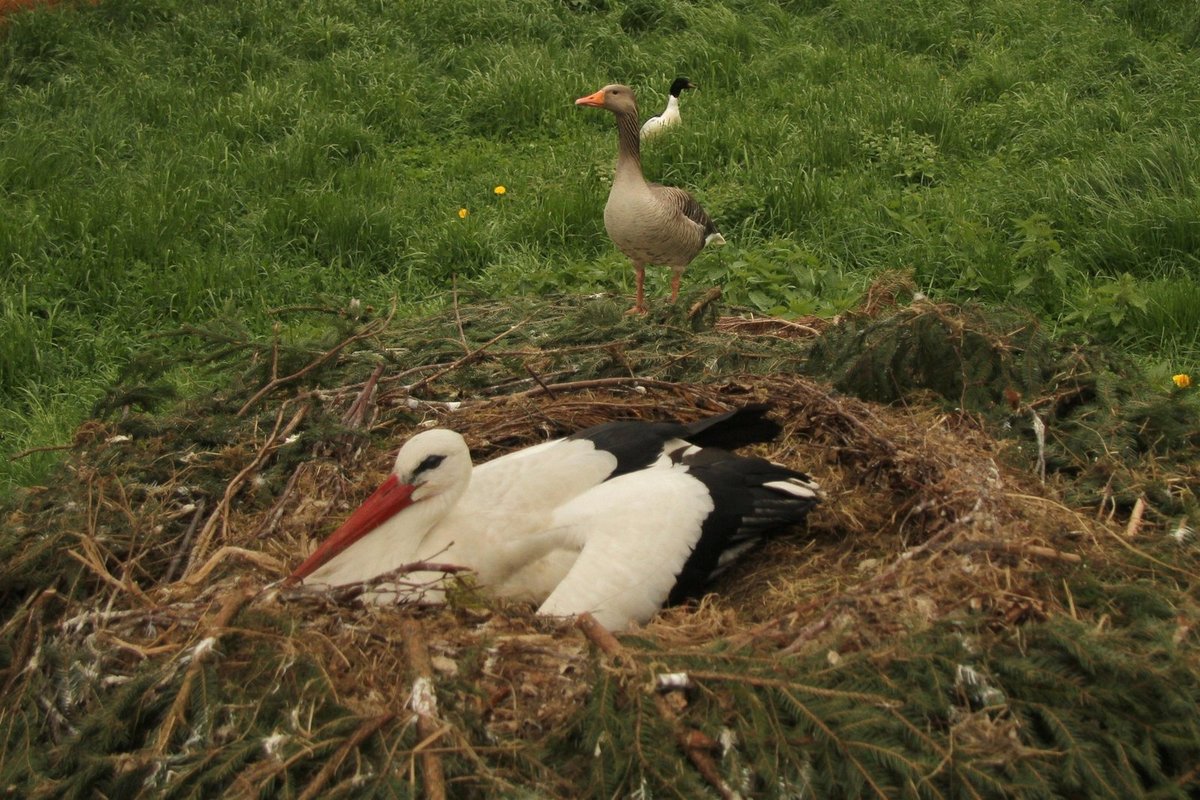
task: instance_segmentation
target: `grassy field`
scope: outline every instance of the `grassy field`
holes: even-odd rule
[[[36,479],[57,458],[52,451],[9,460],[18,451],[61,442],[136,355],[178,356],[181,340],[158,334],[219,319],[269,331],[274,306],[342,305],[352,298],[411,314],[446,303],[451,286],[487,295],[632,291],[631,269],[604,236],[601,214],[616,143],[609,115],[573,107],[573,99],[614,80],[635,86],[646,116],[661,109],[671,77],[687,73],[702,89],[684,97],[685,129],[654,142],[644,159],[650,177],[693,189],[720,223],[730,245],[695,261],[686,285],[722,284],[730,301],[779,315],[837,314],[882,270],[907,269],[933,298],[1023,305],[1055,327],[1084,329],[1171,373],[1200,368],[1200,11],[1192,0],[732,0],[689,3],[682,0],[416,0],[224,1],[109,0],[12,14],[0,31],[0,492]],[[181,392],[199,388],[192,373],[179,372]],[[666,275],[655,273],[650,297],[660,299]]]

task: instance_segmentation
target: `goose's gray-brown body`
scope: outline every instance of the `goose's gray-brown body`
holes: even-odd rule
[[[671,302],[677,298],[682,272],[708,243],[723,244],[724,240],[712,219],[689,193],[681,189],[648,182],[641,171],[638,114],[633,91],[627,86],[613,84],[578,100],[576,104],[607,109],[615,115],[618,134],[618,156],[614,178],[604,213],[605,227],[610,237],[620,250],[633,261],[637,280],[637,300],[631,313],[647,313],[644,297],[644,270],[647,265],[670,266],[673,272]]]

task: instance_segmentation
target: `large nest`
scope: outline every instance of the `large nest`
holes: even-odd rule
[[[80,431],[61,476],[18,497],[7,511],[1,573],[4,756],[0,782],[12,796],[655,796],[1135,796],[1187,796],[1200,776],[1194,548],[1185,540],[1197,488],[1194,459],[1150,447],[1105,465],[1108,491],[1088,492],[1068,444],[1070,426],[1099,412],[1063,401],[1098,371],[1077,346],[1013,346],[1012,327],[990,328],[983,315],[934,305],[874,308],[833,325],[715,316],[712,296],[651,323],[623,317],[610,299],[464,304],[404,325],[355,310],[330,313],[325,342],[260,339],[225,325],[190,333],[207,363],[245,367],[209,399],[164,411],[136,410],[160,396],[143,364]],[[528,606],[494,603],[459,575],[448,606],[363,607],[351,596],[278,589],[278,581],[387,473],[396,445],[418,428],[438,423],[462,431],[478,460],[613,418],[688,419],[749,402],[771,402],[785,433],[761,453],[816,476],[827,497],[806,528],[753,554],[700,604],[671,610],[618,642],[602,630],[536,618]],[[949,367],[967,376],[985,352],[999,378],[968,404],[961,384],[951,404],[927,376],[965,342],[969,330],[974,354]],[[896,397],[860,400],[802,373],[832,362],[826,376],[847,392],[871,359],[889,366],[868,385],[903,387]],[[1186,399],[1170,398],[1172,420],[1195,413]],[[935,360],[897,352],[944,346]],[[1116,503],[1113,475],[1135,502]],[[1168,484],[1170,507],[1146,487]]]

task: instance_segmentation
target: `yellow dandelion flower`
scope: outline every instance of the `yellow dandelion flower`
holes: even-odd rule
[[[1191,384],[1191,380],[1189,375],[1184,373],[1173,375],[1172,379],[1174,383],[1178,388],[1183,389],[1189,388]]]
[[[470,212],[467,208],[464,207],[459,209],[458,213],[459,219],[464,219],[468,216]]]
[[[497,185],[493,190],[496,195],[501,196],[507,193],[506,187],[503,185]]]

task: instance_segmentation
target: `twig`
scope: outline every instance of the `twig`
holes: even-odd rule
[[[1178,787],[1186,787],[1195,783],[1200,773],[1200,764],[1196,764],[1185,773],[1176,778],[1174,782]]]
[[[251,538],[263,539],[271,535],[285,511],[285,507],[293,492],[301,473],[309,462],[304,462],[296,467],[276,501],[269,510]]]
[[[663,695],[654,693],[655,708],[671,728],[679,746],[700,774],[717,792],[723,800],[735,800],[740,797],[723,779],[712,757],[713,740],[701,732],[684,725]],[[613,634],[589,613],[585,612],[577,616],[576,624],[588,639],[610,658],[631,666],[634,662]]]
[[[240,610],[257,593],[252,588],[242,585],[226,594],[218,611],[207,628],[206,635],[193,649],[193,656],[182,681],[179,690],[165,719],[158,731],[154,751],[161,756],[166,752],[175,729],[184,719],[194,685],[202,670],[204,661],[208,654],[212,652],[227,628]]]
[[[721,298],[722,294],[722,290],[720,286],[714,286],[709,289],[694,303],[690,307],[687,313],[687,320],[693,320],[707,307]]]
[[[91,534],[77,534],[83,553],[72,550],[67,550],[67,555],[83,565],[102,581],[124,592],[134,595],[138,600],[147,605],[151,604],[139,586],[127,575],[123,580],[115,577],[107,568],[104,563],[104,558],[96,541]]]
[[[260,400],[275,389],[299,379],[330,361],[351,344],[373,337],[386,328],[390,322],[396,310],[394,305],[387,317],[370,324],[319,356],[304,367],[289,375],[282,377],[274,377],[248,400],[237,412],[237,416],[242,416]]]
[[[178,570],[198,528],[206,506],[206,498],[201,498],[198,502],[191,521],[163,577],[163,583],[169,583],[175,580]]]
[[[404,642],[412,676],[411,705],[417,716],[417,731],[421,739],[420,756],[424,795],[429,800],[446,800],[445,776],[441,761],[437,753],[427,747],[451,729],[446,725],[440,725],[436,715],[436,695],[434,689],[432,663],[419,624],[411,618],[403,618],[400,623],[400,632]]]
[[[37,453],[69,450],[73,448],[74,444],[64,444],[60,445],[48,445],[25,449],[8,457],[10,461],[16,461]]]
[[[264,569],[276,572],[283,571],[284,565],[279,560],[265,553],[234,546],[224,546],[218,550],[200,567],[183,579],[182,583],[189,585],[196,585],[203,581],[222,562],[233,556],[243,558]]]
[[[144,646],[125,641],[109,631],[101,631],[105,645],[112,645],[135,654],[144,660],[154,656],[178,651],[183,646],[174,642],[160,645]]]
[[[418,381],[407,388],[409,395],[417,394],[432,382],[445,375],[481,357],[490,346],[524,326],[528,319],[526,319],[514,324],[504,331],[498,334],[474,350],[467,353],[442,369]]]
[[[407,563],[365,580],[341,585],[335,588],[340,591],[351,590],[358,590],[357,593],[394,581],[400,576],[412,572],[440,572],[451,575],[461,572],[469,572],[470,568],[452,564],[430,561],[419,561]],[[324,592],[328,591],[326,585],[318,584],[314,587],[303,586],[295,588],[299,591],[315,591]],[[299,580],[290,575],[283,582],[283,586],[288,587],[293,586]]]
[[[317,774],[299,795],[297,800],[311,800],[321,795],[330,780],[349,754],[377,731],[396,717],[395,712],[389,712],[364,720],[349,738],[342,744],[331,758],[325,763]]]
[[[18,640],[9,657],[9,667],[0,671],[0,675],[4,680],[0,696],[12,697],[12,690],[18,678],[28,670],[30,656],[35,650],[35,642],[41,643],[43,605],[51,599],[61,599],[57,591],[51,588],[43,590],[27,600],[22,611],[12,616],[2,632],[10,646],[13,640],[8,635],[10,626],[19,621],[21,632]]]
[[[531,377],[552,400],[557,399],[553,391],[547,386],[539,375],[526,363],[524,367]]]
[[[239,491],[242,484],[252,473],[256,471],[301,422],[308,410],[308,405],[302,405],[285,426],[281,429],[285,404],[280,407],[273,430],[252,461],[245,467],[230,481],[222,498],[200,532],[199,540],[189,556],[188,565],[185,575],[190,575],[198,561],[205,556],[213,538],[219,521],[224,529],[228,529],[228,516],[233,496]]]
[[[1020,556],[1026,556],[1077,564],[1082,562],[1082,558],[1079,554],[1065,552],[1044,546],[1011,542],[987,541],[969,541],[950,544],[949,549],[955,553],[965,554],[981,550],[997,552]]]
[[[598,647],[609,657],[619,661],[627,661],[627,656],[625,650],[615,636],[588,612],[577,615],[576,625],[592,643]]]
[[[509,398],[516,398],[534,396],[542,392],[549,393],[555,391],[564,392],[579,391],[588,389],[627,386],[677,390],[681,388],[680,384],[654,379],[622,376],[618,377],[601,378],[546,385],[505,396]]]
[[[757,329],[776,328],[793,329],[812,336],[821,336],[821,330],[811,326],[796,321],[773,317],[752,317],[747,318],[743,317],[721,317],[715,326],[717,330],[735,331],[741,328],[752,328]],[[822,324],[827,328],[827,321],[814,317],[807,317]],[[750,335],[756,335],[757,331],[752,331]]]
[[[386,364],[379,364],[364,384],[360,392],[342,418],[343,425],[353,428],[360,428],[365,424],[371,403],[371,398],[379,379],[385,369]]]
[[[689,670],[687,674],[691,678],[701,682],[705,680],[740,683],[762,687],[790,689],[824,698],[837,698],[875,705],[881,708],[890,708],[902,705],[897,700],[880,695],[831,689],[775,678],[750,674],[739,674],[699,670]]]

